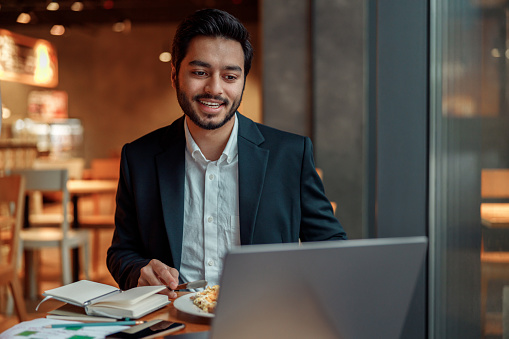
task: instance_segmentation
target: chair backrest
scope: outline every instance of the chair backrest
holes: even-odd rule
[[[481,194],[482,198],[494,198],[492,199],[501,198],[509,198],[509,169],[483,169],[481,172]]]
[[[24,175],[26,182],[26,190],[29,191],[54,192],[62,192],[62,205],[63,221],[61,227],[64,233],[64,237],[66,237],[69,226],[68,216],[69,194],[67,186],[68,178],[68,169],[49,169],[45,170],[31,169],[23,169],[21,170],[15,170],[11,172],[14,174]]]
[[[116,157],[111,157],[109,158],[95,158],[91,160],[90,179],[111,180],[119,180],[120,164],[120,158]],[[115,193],[102,193],[94,195],[94,214],[113,214],[115,209]]]
[[[25,184],[25,177],[18,175],[0,177],[0,239],[1,243],[0,262],[2,264],[10,265],[14,269],[16,265],[18,252],[19,240],[19,235],[23,219]]]
[[[83,158],[72,158],[63,160],[47,158],[37,158],[34,162],[32,168],[41,170],[46,169],[68,169],[68,175],[70,179],[82,179],[85,165],[85,162]]]
[[[120,158],[96,158],[91,160],[91,166],[90,175],[92,179],[119,179],[120,163]]]

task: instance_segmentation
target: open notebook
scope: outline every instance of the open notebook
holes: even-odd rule
[[[76,282],[46,291],[42,295],[46,297],[39,304],[36,309],[45,301],[52,298],[77,306],[82,307],[87,315],[91,315],[118,318],[128,318],[137,319],[162,307],[170,303],[167,296],[162,294],[156,294],[167,286],[147,286],[137,287],[124,291],[112,286],[96,282],[85,280],[81,280]]]
[[[399,338],[414,291],[418,275],[422,272],[427,246],[427,237],[410,237],[406,238],[374,239],[305,243],[301,246],[292,244],[243,246],[231,252],[226,256],[217,306],[210,332],[181,335],[176,337],[221,339],[238,338],[335,338],[353,339],[374,338]]]

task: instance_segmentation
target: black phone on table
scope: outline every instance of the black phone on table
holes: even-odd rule
[[[173,322],[164,320],[156,319],[139,325],[133,326],[125,330],[111,334],[106,336],[106,338],[149,338],[157,336],[163,336],[183,329],[185,325],[181,323]]]

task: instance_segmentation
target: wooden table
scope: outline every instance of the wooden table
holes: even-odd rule
[[[80,196],[89,194],[102,193],[115,193],[117,188],[118,181],[114,180],[80,180],[70,179],[67,185],[69,193],[74,196]]]
[[[482,224],[487,227],[492,228],[509,228],[509,203],[481,203],[481,216]]]
[[[79,197],[92,194],[116,193],[118,182],[117,180],[78,180],[72,179],[68,181],[67,186],[73,206],[73,228],[80,228],[79,217]],[[79,249],[73,249],[73,281],[79,281]]]
[[[211,330],[210,329],[212,318],[201,317],[192,315],[182,312],[178,311],[173,305],[173,299],[172,303],[157,311],[146,316],[141,319],[146,320],[160,319],[183,323],[185,324],[185,328],[181,331],[174,333],[177,334],[199,332]],[[178,297],[191,292],[177,292]]]
[[[170,304],[160,309],[141,318],[140,320],[150,321],[149,320],[159,319],[182,323],[186,326],[183,330],[173,333],[176,334],[191,333],[196,332],[209,331],[211,326],[211,318],[200,317],[191,315],[178,311],[173,305],[173,299]],[[65,303],[52,299],[50,299],[41,305],[39,310],[42,312],[48,312],[61,306]],[[177,292],[178,297],[191,292]]]

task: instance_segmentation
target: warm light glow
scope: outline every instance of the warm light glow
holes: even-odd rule
[[[114,24],[112,28],[114,32],[120,32],[124,31],[125,27],[125,24],[122,22],[118,22]]]
[[[82,11],[84,7],[83,3],[79,1],[74,2],[71,6],[71,10],[76,11]]]
[[[64,34],[65,32],[65,27],[62,25],[53,25],[50,31],[51,34],[53,35],[60,36]]]
[[[114,23],[111,29],[115,32],[120,32],[129,33],[131,30],[131,21],[128,19]]]
[[[0,67],[0,77],[3,77],[5,73],[9,73],[14,71],[16,63],[15,57],[17,50],[16,44],[12,36],[6,35],[0,35],[0,42],[3,67]]]
[[[23,12],[24,13],[20,13],[16,21],[19,23],[26,24],[30,22],[31,21],[31,17],[29,13]]]
[[[4,80],[17,82],[25,84],[46,87],[55,87],[58,83],[58,66],[56,53],[52,44],[47,41],[40,39],[36,39],[20,35],[4,30],[0,29],[0,52],[1,57],[0,68],[0,80]]]
[[[36,63],[34,74],[34,82],[42,84],[51,82],[53,78],[54,74],[51,64],[48,46],[42,43],[35,46]]]
[[[163,62],[170,62],[171,60],[171,54],[168,52],[162,52],[159,57],[159,60]]]
[[[105,0],[103,4],[103,8],[108,9],[112,9],[114,6],[114,1],[112,0]]]
[[[3,119],[7,119],[11,117],[11,113],[10,109],[9,109],[6,107],[2,105],[1,109],[2,113],[1,116]]]
[[[500,51],[497,48],[493,48],[491,51],[491,55],[496,58],[498,58],[502,55],[500,55]]]
[[[50,11],[57,11],[59,9],[59,5],[58,2],[54,1],[50,2],[47,6],[46,9]]]

